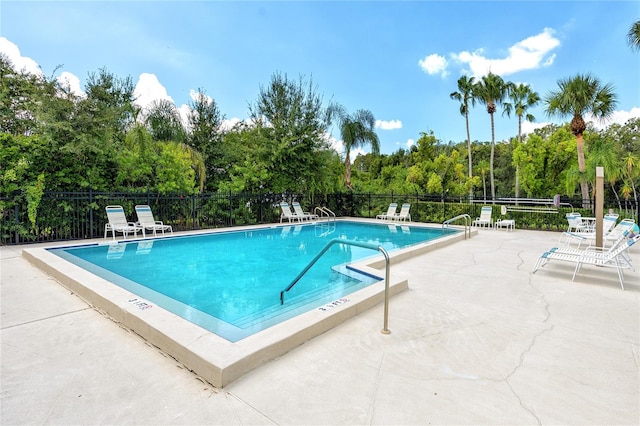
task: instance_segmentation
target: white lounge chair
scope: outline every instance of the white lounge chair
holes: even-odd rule
[[[588,223],[584,222],[580,213],[567,213],[566,216],[568,224],[567,232],[586,232],[590,231],[590,227],[589,227]]]
[[[635,223],[632,219],[623,219],[620,223],[616,224],[618,215],[606,215],[603,219],[603,246],[614,241],[624,232],[632,228]],[[565,232],[560,235],[559,243],[565,243],[569,245],[575,244],[578,249],[583,242],[593,243],[596,238],[596,231],[584,232]]]
[[[300,221],[303,219],[292,211],[288,203],[284,201],[280,203],[281,213],[280,220],[281,224],[284,218],[290,222],[295,221]]]
[[[161,221],[156,221],[149,205],[136,205],[135,209],[138,220],[138,225],[142,227],[144,231],[145,230],[151,230],[156,237],[157,231],[162,231],[163,236],[167,230],[173,235],[172,225],[166,225]]]
[[[402,204],[401,208],[400,213],[394,215],[392,219],[399,221],[411,221],[410,209],[411,205],[412,204],[404,203],[406,204]]]
[[[308,212],[304,212],[299,202],[293,202],[292,205],[293,209],[295,213],[300,219],[301,220],[317,220],[319,216],[315,214],[312,214]]]
[[[539,269],[547,264],[550,260],[557,260],[576,264],[572,279],[573,282],[577,274],[584,265],[592,265],[600,267],[612,267],[616,268],[621,287],[624,291],[624,284],[623,269],[633,269],[627,254],[629,247],[634,244],[640,239],[640,235],[636,235],[628,238],[626,234],[617,245],[613,245],[608,251],[599,251],[590,249],[584,250],[573,249],[576,251],[570,252],[558,248],[554,248],[542,254],[537,261],[532,271],[533,274]]]
[[[392,220],[395,215],[396,215],[397,207],[397,203],[390,203],[388,209],[386,213],[377,215],[375,219],[388,220]]]
[[[477,217],[472,223],[472,225],[477,227],[479,226],[493,228],[492,210],[492,206],[483,206],[481,209],[480,217]]]
[[[122,233],[125,240],[129,234],[133,234],[137,236],[138,231],[142,231],[144,238],[144,229],[133,222],[128,222],[122,206],[116,205],[111,206],[106,206],[106,212],[108,221],[105,225],[105,229],[104,238],[107,238],[108,232],[111,231],[113,240],[115,240],[116,232]]]

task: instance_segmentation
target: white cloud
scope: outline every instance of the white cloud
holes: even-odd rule
[[[410,148],[415,145],[415,140],[410,138],[410,139],[407,140],[406,144],[407,148]]]
[[[22,56],[17,45],[13,43],[4,37],[0,37],[0,52],[7,56],[13,64],[14,68],[18,71],[24,71],[28,73],[42,76],[43,75],[42,71],[36,61],[29,57]]]
[[[190,98],[194,101],[194,102],[198,100],[198,98],[199,92],[195,90],[191,89],[189,93]],[[210,105],[213,101],[213,99],[209,96],[205,94],[205,97],[208,105],[209,104]]]
[[[191,113],[191,108],[186,104],[184,104],[177,108],[182,124],[185,128],[185,129],[189,129],[189,125],[188,118],[190,111]]]
[[[33,58],[22,56],[22,55],[17,45],[6,38],[0,36],[0,52],[8,57],[17,71],[23,71],[27,73],[39,76],[43,76],[44,75],[38,63]],[[59,83],[68,87],[74,95],[84,98],[85,94],[81,87],[79,77],[69,72],[63,71],[57,79]]]
[[[554,37],[554,30],[550,28],[545,28],[541,33],[518,42],[509,48],[507,57],[500,59],[491,59],[484,56],[484,49],[479,49],[473,52],[464,51],[457,54],[451,54],[452,59],[461,64],[466,65],[470,68],[465,71],[477,78],[484,76],[490,72],[502,76],[513,74],[520,71],[550,66],[555,61],[555,54],[550,53],[560,45],[560,40]]]
[[[364,149],[360,147],[356,147],[356,148],[351,150],[350,153],[350,158],[352,165],[358,155],[366,155],[367,153]]]
[[[236,117],[232,117],[234,118],[226,119],[222,120],[222,122],[220,128],[224,131],[231,131],[234,126],[242,121],[238,118]]]
[[[65,72],[60,73],[62,74],[56,80],[62,85],[68,87],[73,94],[79,97],[85,97],[86,95],[84,91],[83,91],[81,87],[79,78],[75,75],[69,72]]]
[[[535,122],[523,121],[522,124],[522,133],[523,135],[532,133],[536,129],[542,128],[553,123],[547,122]]]
[[[604,121],[600,120],[589,114],[585,115],[585,120],[592,123],[595,128],[601,130],[607,127],[612,124],[617,124],[624,125],[629,119],[634,118],[640,118],[640,107],[634,107],[629,111],[615,111],[609,119]]]
[[[135,103],[142,108],[145,108],[154,101],[164,99],[174,102],[172,98],[167,93],[166,89],[159,81],[155,74],[143,73],[140,75],[134,91]]]
[[[448,62],[445,57],[441,56],[437,54],[431,54],[422,59],[418,62],[423,71],[430,75],[440,74],[443,79],[448,75],[447,69]]]
[[[391,130],[398,129],[402,128],[402,122],[399,120],[384,121],[382,120],[376,120],[375,124],[375,128],[379,128],[383,130]]]

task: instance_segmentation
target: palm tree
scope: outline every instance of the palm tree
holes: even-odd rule
[[[330,118],[336,115],[341,136],[345,149],[345,184],[348,189],[352,189],[351,180],[351,168],[350,153],[352,149],[370,144],[373,153],[378,154],[380,149],[379,139],[374,130],[375,124],[375,119],[372,113],[368,110],[358,110],[353,114],[348,114],[343,106],[335,104],[329,107],[328,114]]]
[[[616,97],[612,84],[603,85],[596,77],[589,74],[579,74],[574,77],[558,80],[558,89],[550,92],[545,98],[546,112],[550,117],[556,116],[560,117],[571,115],[572,119],[570,123],[571,131],[576,137],[576,144],[578,160],[578,169],[581,175],[580,184],[583,202],[589,205],[589,189],[587,180],[584,174],[586,170],[583,133],[586,129],[586,124],[582,115],[589,113],[599,120],[604,121],[612,115],[617,103]]]
[[[606,180],[610,187],[618,203],[619,208],[622,209],[619,195],[615,187],[616,182],[623,178],[626,171],[623,162],[619,160],[619,155],[616,151],[614,144],[601,138],[596,138],[590,145],[590,153],[586,161],[587,173],[591,182],[596,181],[596,167],[600,166],[604,168],[604,172]]]
[[[492,200],[495,200],[494,162],[495,142],[495,133],[494,114],[497,110],[497,106],[502,104],[506,94],[507,85],[501,77],[490,72],[489,74],[482,77],[480,81],[474,86],[474,92],[479,102],[486,106],[487,113],[490,113],[491,123],[491,139],[490,170],[490,180]]]
[[[154,100],[147,108],[143,120],[155,141],[166,141],[183,142],[186,138],[186,133],[178,111],[173,102],[165,99]]]
[[[540,103],[540,97],[538,93],[532,90],[530,86],[522,83],[518,85],[512,84],[508,84],[508,98],[514,103],[508,102],[504,103],[504,112],[510,117],[512,109],[518,117],[518,143],[522,143],[522,122],[523,116],[528,122],[533,122],[536,118],[531,114],[526,111]],[[516,168],[515,185],[515,194],[516,200],[519,196],[519,168],[517,164]]]
[[[635,50],[640,50],[640,20],[633,23],[627,35],[629,45]]]
[[[473,89],[475,84],[474,77],[461,76],[457,81],[458,91],[450,93],[450,98],[461,102],[460,107],[460,112],[465,118],[467,137],[468,161],[468,173],[470,180],[473,176],[472,167],[472,156],[469,123],[469,105],[474,106],[476,99],[474,96]],[[473,197],[473,188],[470,188],[468,196]]]

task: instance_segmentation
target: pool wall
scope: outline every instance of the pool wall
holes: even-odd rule
[[[127,329],[132,331],[170,356],[208,382],[218,387],[223,387],[250,371],[280,356],[349,319],[379,304],[384,300],[384,280],[353,293],[323,307],[312,310],[233,343],[178,316],[51,253],[46,248],[29,248],[23,250],[23,257],[56,280],[91,306]],[[465,239],[462,232],[430,242],[391,252],[390,295],[394,295],[408,288],[407,280],[394,281],[393,265],[414,256]],[[378,255],[369,259],[353,263],[352,267],[373,275],[384,276],[385,262],[383,256]],[[390,322],[393,323],[393,303],[390,307]],[[381,309],[380,318],[380,331],[383,325],[383,314]]]

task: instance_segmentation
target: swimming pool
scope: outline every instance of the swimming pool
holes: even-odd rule
[[[159,305],[53,253],[51,248],[71,248],[70,243],[23,248],[23,257],[102,314],[126,330],[130,330],[208,382],[222,388],[252,370],[278,357],[351,318],[379,306],[385,298],[385,281],[377,281],[351,293],[236,341],[232,342],[164,308]],[[465,233],[460,231],[428,242],[421,242],[390,251],[391,270],[388,295],[392,296],[408,289],[408,281],[394,272],[403,261],[453,243],[467,239]],[[352,262],[350,266],[371,276],[384,276],[385,261],[381,254]],[[138,256],[145,257],[145,250],[153,253],[163,238],[134,241],[126,246],[120,241],[116,247],[125,253],[134,247]],[[277,225],[271,232],[292,235],[305,229]],[[380,221],[372,219],[338,219],[336,223],[345,222],[371,223],[381,227]],[[189,235],[230,234],[229,229],[190,232]],[[256,225],[234,229],[238,232],[256,232],[270,227]],[[410,223],[409,231],[419,228],[441,229],[440,225]],[[110,246],[100,239],[96,245],[104,245],[110,258],[121,256],[117,249],[108,250]],[[380,309],[380,329],[376,325],[370,332],[381,336],[383,317]],[[389,328],[393,333],[393,299],[391,299]],[[407,230],[395,225],[395,234],[390,238],[395,239]],[[331,232],[331,227],[313,227],[318,233]],[[224,267],[211,270],[217,275]],[[87,247],[86,242],[73,245]],[[338,236],[334,230],[330,238]],[[289,244],[281,239],[279,244]],[[287,294],[285,304],[290,301]]]
[[[402,225],[347,222],[330,222],[277,227],[190,236],[49,249],[55,254],[101,277],[230,341],[234,342],[307,311],[339,299],[382,279],[383,276],[367,274],[348,266],[355,261],[379,254],[357,246],[337,244],[329,249],[286,295],[286,303],[281,303],[280,294],[327,244],[334,238],[367,243],[382,247],[389,252],[451,234],[453,230],[413,227]]]

